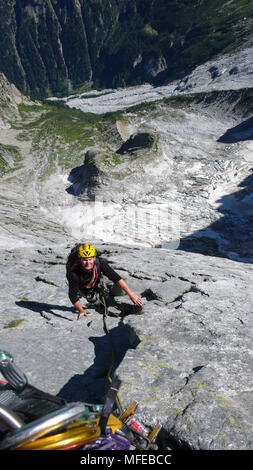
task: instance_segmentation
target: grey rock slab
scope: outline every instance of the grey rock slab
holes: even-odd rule
[[[158,249],[139,249],[108,245],[101,245],[105,252],[110,252],[108,259],[114,268],[120,268],[120,272],[143,299],[142,312],[137,312],[130,309],[133,305],[127,296],[116,297],[116,306],[110,306],[107,322],[116,352],[116,370],[122,381],[120,395],[125,407],[135,400],[139,401],[139,414],[148,426],[154,426],[160,422],[171,437],[184,448],[199,449],[251,449],[252,443],[253,421],[251,391],[253,387],[252,373],[253,297],[251,285],[252,265],[203,255]],[[64,262],[71,245],[66,243],[52,248],[17,250],[0,254],[2,270],[5,274],[1,296],[1,321],[0,340],[1,348],[6,349],[13,354],[17,363],[27,375],[30,383],[50,393],[59,394],[70,401],[103,402],[106,386],[106,374],[111,363],[112,357],[109,341],[104,329],[102,311],[96,306],[87,307],[88,317],[78,321],[68,298]],[[23,320],[14,327],[5,327],[12,320]],[[153,298],[143,295],[147,287],[153,291]]]
[[[151,299],[156,299],[168,303],[172,302],[176,300],[192,288],[192,284],[186,281],[183,281],[179,279],[173,279],[163,282],[157,283],[159,282],[148,284],[145,292],[146,296]]]
[[[180,302],[173,302],[168,305],[151,300],[144,305],[144,315],[128,317],[124,319],[136,332],[140,340],[136,351],[127,353],[125,360],[119,367],[119,372],[123,380],[122,392],[130,401],[135,399],[139,402],[140,414],[153,426],[159,421],[175,441],[184,448],[199,449],[251,449],[253,432],[252,405],[251,395],[249,391],[253,389],[252,374],[252,340],[253,324],[252,309],[253,301],[250,282],[251,266],[229,261],[197,256],[192,259],[191,267],[195,281],[195,288],[183,293]],[[180,264],[185,260],[187,268],[187,258],[181,253],[177,258]],[[202,269],[211,276],[201,279]],[[230,276],[234,265],[233,277]]]
[[[121,398],[126,407],[136,399],[139,403],[139,412],[147,425],[153,426],[160,422],[172,438],[183,447],[197,449],[249,449],[252,445],[252,432],[253,424],[251,391],[253,387],[252,360],[253,302],[251,285],[252,265],[198,254],[158,249],[138,249],[117,245],[101,244],[102,256],[107,252],[110,263],[130,283],[133,290],[142,295],[143,303],[142,312],[137,312],[130,309],[132,305],[127,296],[115,298],[116,306],[109,306],[108,327],[115,343],[117,361],[116,370],[122,379]],[[77,400],[103,402],[106,382],[106,374],[112,359],[110,345],[104,330],[102,313],[96,305],[87,308],[88,317],[78,321],[68,298],[64,263],[71,246],[71,242],[57,246],[0,252],[3,287],[1,294],[1,323],[0,340],[1,348],[9,350],[32,384],[50,393],[59,394],[71,401]],[[143,295],[147,287],[153,291],[153,298]],[[23,320],[14,327],[6,327],[12,320]]]
[[[83,183],[87,196],[99,194],[111,201],[139,204],[142,199],[149,204],[164,197],[167,202],[178,201],[181,205],[180,224],[180,238],[195,234],[195,248],[199,249],[200,239],[204,250],[211,239],[207,255],[184,251],[100,243],[96,244],[110,263],[143,299],[143,310],[137,313],[130,309],[132,305],[126,296],[116,298],[116,305],[110,307],[107,321],[116,351],[116,371],[122,379],[121,398],[126,407],[136,399],[139,403],[139,413],[146,425],[154,426],[160,422],[169,435],[183,448],[198,449],[252,449],[253,411],[252,347],[253,329],[252,264],[236,261],[236,256],[251,239],[251,212],[246,209],[250,188],[252,141],[244,141],[228,144],[219,140],[231,127],[233,131],[246,118],[237,114],[227,95],[208,107],[208,94],[205,102],[193,103],[181,110],[161,102],[152,117],[147,109],[141,118],[160,136],[156,152],[140,155],[129,169],[130,159],[106,170],[96,153],[95,161],[87,158],[85,171],[78,175],[81,179],[72,181],[77,193]],[[21,142],[24,166],[1,179],[1,234],[0,265],[1,281],[0,304],[0,347],[11,352],[33,385],[50,393],[59,394],[69,401],[103,402],[106,383],[106,374],[112,358],[109,342],[104,330],[101,311],[95,306],[87,307],[88,317],[78,321],[68,297],[65,273],[65,260],[70,249],[77,241],[66,233],[74,228],[74,220],[67,225],[65,212],[74,213],[73,197],[68,192],[62,176],[52,174],[42,182],[40,175],[45,140],[35,154],[27,152],[28,143]],[[17,130],[5,128],[3,144],[18,145]],[[217,257],[211,241],[218,234],[214,242],[225,246],[224,256],[235,257],[235,261]],[[208,69],[206,67],[195,91],[205,88]],[[131,117],[131,124],[139,131],[140,115]],[[229,221],[220,211],[219,202],[222,210],[231,211]],[[88,238],[85,222],[81,217],[84,227],[81,238]],[[120,239],[132,240],[128,230]],[[117,177],[124,171],[125,184]],[[222,227],[213,224],[219,219],[223,220]],[[85,177],[94,176],[92,186]],[[240,184],[245,185],[245,192],[238,191]],[[100,174],[91,164],[99,164]],[[152,217],[148,228],[153,229],[154,221]],[[148,297],[145,292],[149,288],[153,294]],[[114,173],[115,179],[106,181]]]
[[[40,389],[53,394],[57,394],[70,401],[81,401],[89,403],[103,403],[107,384],[106,375],[112,364],[112,351],[103,327],[102,316],[94,313],[89,313],[88,317],[77,321],[76,317],[71,323],[62,317],[61,324],[44,320],[44,324],[38,328],[30,327],[22,328],[21,326],[14,328],[2,330],[0,336],[1,348],[13,353],[16,363],[26,374],[30,383]],[[129,337],[128,328],[121,324],[118,319],[110,317],[107,321],[116,354],[116,365],[122,360],[128,347],[132,347]]]

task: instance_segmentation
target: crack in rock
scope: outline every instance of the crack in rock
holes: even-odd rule
[[[38,282],[42,282],[47,284],[50,285],[57,287],[60,287],[54,283],[55,282],[49,281],[46,279],[42,278],[39,276],[38,276],[34,279]]]

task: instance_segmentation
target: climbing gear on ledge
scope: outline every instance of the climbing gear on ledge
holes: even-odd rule
[[[5,351],[0,349],[0,371],[7,381],[17,392],[21,392],[25,387],[27,384],[27,379],[25,375],[19,369],[14,363],[14,359],[12,355]]]
[[[20,450],[73,450],[79,448],[85,443],[94,442],[100,435],[100,430],[98,426],[94,424],[87,424],[83,421],[79,421],[78,426],[70,426],[61,432],[57,434],[52,434],[48,436],[43,437],[36,441],[31,441],[27,443],[20,447]]]
[[[25,424],[14,431],[12,435],[6,437],[0,444],[0,450],[13,449],[17,449],[24,444],[31,441],[38,439],[48,433],[52,432],[75,419],[79,418],[84,412],[84,404],[80,403],[74,403],[72,404],[67,404],[64,408],[60,409],[27,424]]]
[[[115,375],[111,381],[111,384],[106,397],[103,409],[102,410],[99,422],[99,426],[102,434],[106,434],[106,430],[107,424],[109,417],[113,410],[113,406],[117,397],[121,382],[119,378]]]
[[[103,405],[93,405],[85,403],[67,403],[62,399],[43,392],[28,384],[26,377],[15,364],[12,355],[0,349],[0,369],[5,381],[0,380],[0,450],[134,450],[141,450],[154,449],[157,436],[161,428],[160,424],[150,432],[147,426],[143,424],[140,417],[134,417],[139,403],[135,402],[125,410],[119,398],[120,379],[115,375],[111,377],[113,363],[108,372],[109,388]],[[117,402],[118,413],[112,411]]]
[[[145,450],[150,448],[150,444],[154,443],[161,429],[161,424],[157,425],[153,431],[149,432],[148,428],[142,424],[141,419],[134,416],[138,406],[138,402],[134,401],[129,407],[128,409],[124,411],[120,418],[123,424],[122,428],[127,434],[129,439],[133,445],[137,448]]]

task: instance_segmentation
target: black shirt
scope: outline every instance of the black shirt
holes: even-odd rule
[[[82,287],[88,284],[92,278],[93,270],[86,271],[79,265],[68,274],[69,288],[69,299],[73,304],[79,300],[81,296],[81,291],[83,292]],[[99,260],[100,270],[102,274],[103,274],[108,278],[115,283],[116,283],[122,278],[111,268],[106,260],[102,258],[98,258]],[[95,286],[92,290],[96,290],[97,284],[98,286],[99,278]],[[88,293],[91,289],[84,289]]]

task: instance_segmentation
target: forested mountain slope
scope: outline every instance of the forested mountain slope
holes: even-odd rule
[[[194,0],[190,1],[183,0],[0,0],[0,71],[23,92],[39,97],[64,94],[84,86],[107,87],[116,87],[139,84],[145,82],[160,84],[221,53],[230,51],[238,48],[252,38],[253,5],[250,0]]]

